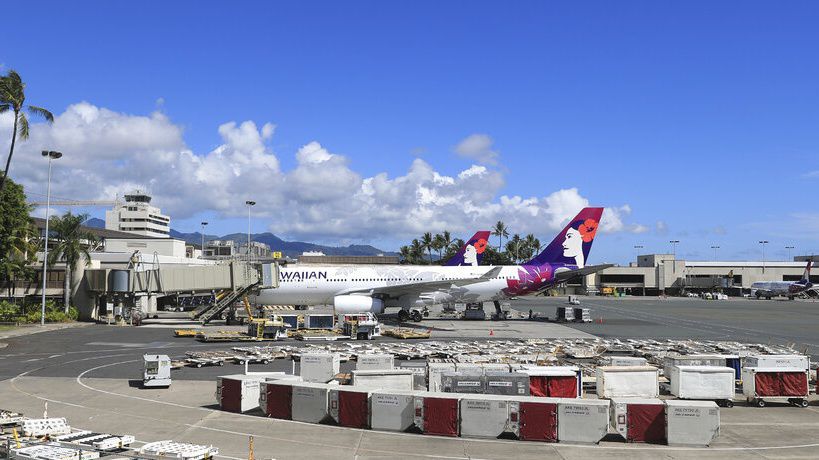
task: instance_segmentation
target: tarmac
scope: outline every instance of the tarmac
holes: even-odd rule
[[[815,401],[806,409],[773,404],[761,409],[739,403],[734,408],[721,410],[721,436],[708,448],[686,448],[622,443],[607,439],[597,446],[436,437],[399,433],[387,433],[268,419],[258,413],[236,414],[220,411],[215,405],[215,376],[243,372],[239,365],[173,371],[174,384],[167,390],[140,390],[143,352],[161,352],[177,358],[189,350],[212,350],[230,348],[230,344],[202,344],[189,338],[175,338],[166,324],[179,321],[170,317],[139,328],[108,326],[77,327],[6,339],[10,346],[0,352],[0,407],[35,416],[41,415],[47,402],[49,416],[65,417],[78,428],[134,435],[141,443],[166,439],[219,446],[221,458],[235,459],[248,458],[248,436],[253,436],[257,458],[336,458],[348,459],[405,458],[487,459],[530,458],[625,458],[634,459],[675,458],[685,459],[732,458],[816,458],[819,445],[819,407]],[[817,323],[814,302],[724,301],[590,298],[582,300],[603,323],[565,325],[531,321],[500,321],[470,322],[447,320],[424,321],[421,326],[433,326],[433,340],[443,339],[439,334],[453,334],[452,338],[557,337],[585,337],[595,335],[651,338],[670,337],[739,338],[745,333],[751,341],[782,340],[817,343],[817,334],[810,336]],[[514,308],[538,310],[545,315],[554,315],[554,307],[565,303],[565,299],[538,299],[514,302]],[[284,370],[290,362],[275,361],[269,365],[254,365],[251,370]],[[765,336],[751,334],[764,324]],[[771,315],[772,306],[788,314]],[[802,320],[790,317],[804,311]]]

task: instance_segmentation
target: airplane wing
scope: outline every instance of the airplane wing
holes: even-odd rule
[[[442,280],[418,282],[398,285],[373,288],[351,289],[339,292],[335,295],[365,294],[370,296],[379,295],[383,295],[391,297],[398,297],[408,294],[420,294],[426,292],[460,287],[487,281],[497,277],[500,273],[503,267],[499,266],[491,269],[479,277],[448,280]]]

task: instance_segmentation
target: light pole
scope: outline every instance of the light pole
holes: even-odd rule
[[[201,254],[200,258],[204,258],[205,252],[204,254],[205,247],[204,249],[205,228],[208,224],[208,222],[204,221],[202,222],[201,223],[201,230],[202,228],[201,235]]]
[[[720,249],[720,246],[711,246],[711,250],[712,248],[714,251],[714,261],[718,260],[717,259],[717,250]]]
[[[759,242],[762,246],[762,272],[765,273],[765,245],[769,243],[769,241],[767,240],[760,240]]]
[[[787,260],[790,261],[792,261],[791,256],[791,250],[794,249],[794,246],[785,246],[785,249],[787,249],[788,256]]]
[[[668,242],[672,244],[672,249],[673,259],[674,259],[672,267],[673,267],[673,271],[675,274],[676,270],[676,245],[681,242],[678,240],[671,240]]]
[[[644,246],[642,245],[634,245],[633,247],[635,250],[635,260],[639,266],[639,250],[644,248]]]
[[[52,160],[61,158],[63,154],[61,152],[44,150],[41,153],[43,157],[48,157],[47,199],[45,223],[44,252],[43,261],[41,315],[41,326],[45,326],[46,304],[46,290],[47,268],[49,233],[50,194],[50,185],[52,165]]]
[[[247,246],[247,261],[250,262],[251,258],[251,209],[257,202],[249,200],[245,202],[248,208],[248,223]]]

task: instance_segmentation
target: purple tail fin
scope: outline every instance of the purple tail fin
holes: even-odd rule
[[[582,269],[585,265],[601,219],[603,208],[594,208],[588,207],[581,210],[543,251],[524,265],[541,265],[547,263],[561,263],[569,265],[575,265]]]
[[[462,246],[457,253],[443,264],[447,266],[466,266],[470,265],[475,266],[480,265],[488,240],[490,233],[489,231],[479,231]]]
[[[805,268],[802,278],[799,282],[801,284],[809,284],[810,282],[810,273],[812,265],[812,260],[809,259]]]

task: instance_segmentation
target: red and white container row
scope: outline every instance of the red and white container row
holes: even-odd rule
[[[250,411],[259,407],[260,383],[267,380],[276,379],[299,379],[299,377],[285,374],[281,372],[272,372],[270,373],[261,373],[229,375],[217,377],[216,391],[215,396],[217,403],[222,410],[233,412],[241,413]]]
[[[708,446],[719,434],[720,420],[719,409],[714,401],[663,400],[651,398],[628,398],[626,399],[612,399],[611,425],[616,432],[629,442],[653,443],[684,446]]]
[[[804,355],[758,355],[745,357],[742,372],[742,378],[743,394],[749,402],[763,408],[767,402],[787,402],[802,407],[808,407],[809,386],[808,386],[810,367],[809,357]]]

